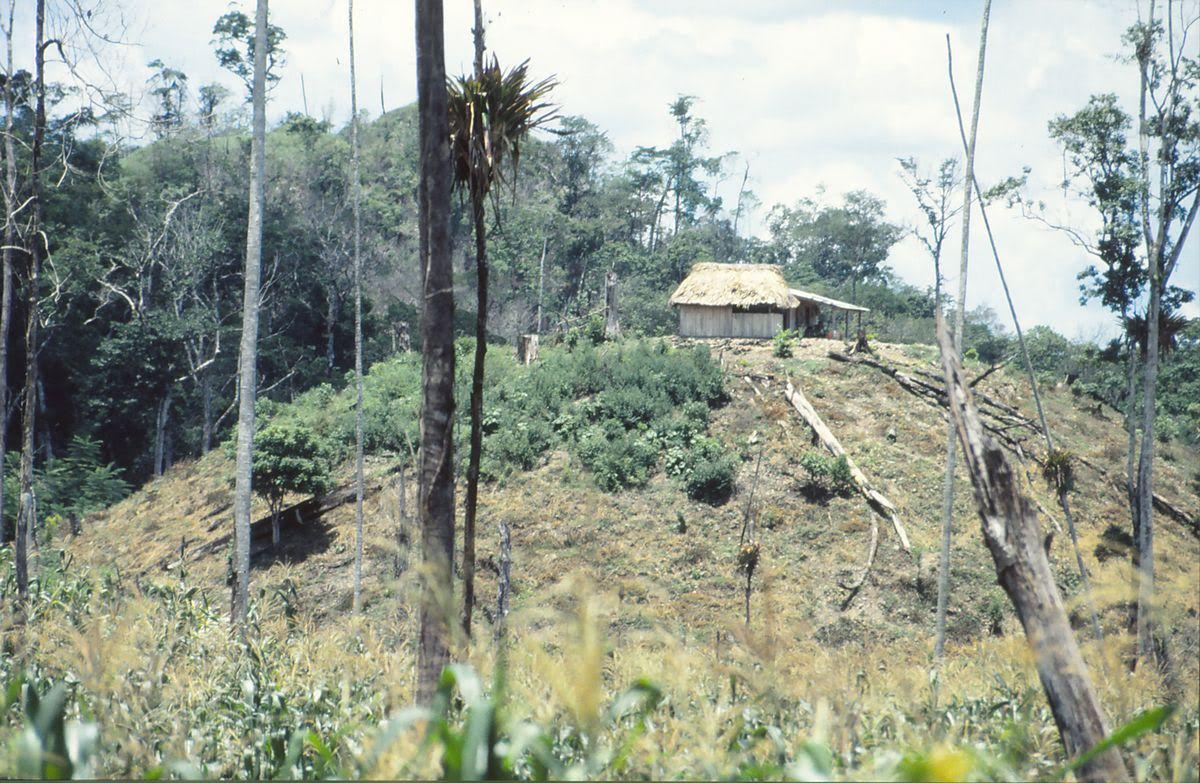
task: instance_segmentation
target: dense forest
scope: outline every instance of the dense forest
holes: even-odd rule
[[[204,454],[231,433],[235,388],[249,139],[243,102],[218,85],[190,86],[187,75],[157,61],[146,73],[154,106],[155,139],[136,148],[116,143],[101,118],[50,105],[48,146],[56,160],[44,173],[52,277],[44,293],[37,465],[50,467],[58,457],[101,461],[94,468],[135,487],[176,461]],[[878,340],[933,343],[934,285],[919,288],[899,281],[887,266],[887,250],[910,228],[890,223],[882,200],[862,191],[819,202],[816,194],[770,208],[768,237],[746,236],[737,223],[755,194],[743,189],[736,204],[726,204],[714,191],[738,161],[708,148],[705,124],[687,95],[664,107],[679,125],[677,139],[650,140],[627,159],[616,158],[602,128],[570,115],[527,143],[513,192],[497,196],[495,218],[488,227],[492,277],[489,319],[495,339],[508,342],[534,329],[540,306],[544,332],[561,333],[599,317],[607,271],[618,275],[622,326],[632,334],[657,335],[673,333],[676,321],[665,300],[694,262],[705,260],[782,264],[795,285],[855,301],[872,309],[866,327]],[[264,396],[284,401],[323,383],[340,389],[353,365],[351,286],[352,219],[348,188],[349,130],[294,113],[268,131],[268,185],[263,246],[265,288],[259,371]],[[417,131],[415,105],[362,121],[364,271],[368,277],[365,322],[367,365],[419,342],[419,275],[416,260]],[[1079,378],[1084,392],[1121,408],[1126,345],[1074,344],[1044,326],[1029,333],[1033,360],[1050,379]],[[1166,431],[1185,438],[1199,438],[1200,337],[1194,325],[1177,332],[1160,387]],[[472,331],[473,261],[469,208],[456,200],[453,227],[460,302],[458,331]],[[996,313],[969,311],[965,344],[984,362],[1001,362],[1014,352],[1011,331]],[[13,77],[19,170],[33,133],[29,72],[19,71]],[[14,340],[9,367],[9,400],[17,400],[23,374],[22,344]],[[19,418],[9,404],[9,445],[18,443]],[[6,515],[12,525],[15,492],[6,492]],[[116,493],[119,482],[101,481],[96,489]],[[62,86],[50,94],[67,103],[71,93]],[[23,323],[22,301],[13,308],[14,323]]]
[[[713,147],[700,96],[680,93],[660,107],[673,132],[620,153],[604,129],[560,102],[554,62],[502,62],[486,47],[484,9],[474,0],[473,68],[447,75],[441,0],[415,0],[417,102],[375,114],[358,107],[351,0],[347,68],[353,112],[345,126],[300,110],[266,122],[273,87],[289,66],[288,31],[268,22],[268,1],[216,11],[207,30],[213,57],[245,90],[197,82],[165,59],[146,63],[140,101],[96,88],[81,65],[114,44],[79,0],[36,0],[36,41],[15,39],[16,2],[5,6],[4,145],[3,427],[0,776],[322,776],[490,778],[639,777],[973,779],[1122,777],[1155,778],[1195,780],[1197,759],[1196,498],[1200,491],[1200,320],[1188,318],[1198,262],[1185,252],[1200,203],[1200,71],[1186,37],[1198,20],[1172,2],[1130,27],[1123,42],[1143,90],[1139,107],[1101,93],[1048,119],[1043,133],[1062,157],[1063,194],[1088,211],[1087,228],[1057,223],[1021,174],[980,184],[973,167],[991,2],[984,0],[974,109],[953,92],[963,146],[926,161],[896,151],[894,172],[922,219],[909,225],[870,190],[794,192],[786,203],[762,204],[743,154]],[[778,267],[788,286],[870,309],[822,321],[819,335],[784,329],[768,340],[687,340],[667,299],[701,262]],[[1111,341],[1072,340],[1021,313],[1011,294],[1041,281],[1005,278],[988,212],[1015,214],[1074,243],[1079,303],[1099,302],[1112,316]],[[966,302],[970,215],[988,242],[1010,312]],[[901,280],[891,254],[910,237],[928,253],[926,282]],[[72,78],[46,81],[48,51]],[[127,622],[131,642],[119,642],[108,626]]]

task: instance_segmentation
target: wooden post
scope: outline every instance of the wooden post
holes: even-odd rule
[[[397,551],[394,563],[394,576],[399,578],[408,567],[408,551],[410,544],[406,503],[406,495],[405,466],[402,462],[397,479],[398,510],[397,527]]]
[[[605,339],[612,339],[620,336],[620,327],[618,318],[616,288],[617,282],[617,274],[613,271],[606,273],[605,282]]]
[[[1107,719],[1099,702],[1050,569],[1036,512],[1028,499],[1021,493],[1018,481],[999,444],[986,434],[943,319],[938,313],[938,336],[952,417],[970,476],[985,541],[993,557],[999,582],[1011,600],[1034,653],[1036,667],[1068,757],[1075,757],[1096,745],[1108,735]],[[1090,781],[1128,780],[1128,773],[1116,749],[1108,749],[1079,767],[1079,779]]]

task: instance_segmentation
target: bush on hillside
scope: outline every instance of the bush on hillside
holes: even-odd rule
[[[690,492],[716,498],[725,490],[721,477],[733,471],[711,447],[703,457],[692,453],[696,440],[707,432],[710,407],[726,400],[723,371],[704,346],[673,349],[661,341],[623,340],[597,348],[590,339],[579,342],[572,350],[547,349],[541,361],[530,367],[519,366],[509,351],[488,351],[481,474],[489,482],[535,467],[553,448],[566,448],[594,475],[597,484],[608,491],[643,485],[660,469],[687,486],[683,473],[706,461],[713,489],[698,487]],[[420,359],[408,353],[374,365],[364,379],[364,443],[367,453],[409,456],[417,451],[420,397]],[[259,403],[264,426],[286,421],[305,428],[327,445],[332,462],[351,457],[354,440],[354,396],[351,376],[341,392],[326,384],[310,390],[289,404]],[[455,343],[461,359],[456,372],[456,437],[466,440],[472,341],[464,337]],[[458,457],[465,461],[468,453],[464,443],[457,444]]]
[[[613,492],[626,488],[635,488],[646,486],[658,456],[653,444],[645,438],[629,433],[623,433],[613,436],[611,430],[601,426],[592,426],[580,437],[578,454],[585,467],[591,471],[598,486],[606,491]]]
[[[268,502],[272,516],[273,538],[278,539],[278,516],[286,494],[316,495],[328,491],[332,485],[328,445],[308,427],[293,421],[280,420],[271,422],[255,434],[252,465],[254,491]]]
[[[535,467],[550,445],[555,434],[550,424],[541,419],[520,419],[497,427],[486,439],[480,465],[481,476],[489,482],[506,477],[520,470],[528,470]]]
[[[712,438],[704,437],[698,441],[697,447],[691,453],[691,461],[682,474],[683,485],[686,493],[690,498],[713,505],[719,505],[728,500],[734,491],[736,469],[738,460],[735,455],[728,453],[721,444]]]
[[[834,456],[821,451],[809,450],[800,456],[800,465],[807,474],[802,486],[805,495],[814,500],[825,500],[834,496],[846,497],[853,493],[855,487],[848,462],[844,456]]]
[[[66,453],[42,467],[36,467],[34,475],[34,490],[39,512],[44,518],[57,517],[76,520],[114,504],[129,494],[131,486],[123,477],[123,471],[113,464],[102,460],[99,442],[86,436],[74,436]],[[19,476],[20,453],[13,451],[5,455],[4,490],[4,516],[11,531],[15,524],[20,489]]]
[[[773,338],[772,355],[777,358],[791,358],[793,355],[793,351],[795,340],[795,336],[792,331],[785,329],[777,333]]]

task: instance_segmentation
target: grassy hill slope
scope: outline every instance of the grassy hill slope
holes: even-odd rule
[[[532,466],[483,487],[480,512],[480,610],[489,618],[495,594],[496,521],[512,526],[514,602],[511,686],[519,714],[541,722],[582,721],[599,700],[640,675],[654,679],[668,692],[672,715],[639,741],[636,769],[652,775],[734,775],[750,759],[784,753],[747,725],[772,717],[787,733],[817,737],[832,750],[838,774],[894,774],[906,747],[936,758],[938,743],[987,749],[968,761],[979,774],[1045,774],[1060,753],[1017,623],[995,580],[964,474],[958,477],[947,662],[935,678],[931,666],[945,424],[940,412],[875,369],[833,362],[827,357],[840,343],[806,339],[789,359],[773,358],[768,344],[728,340],[711,345],[724,367],[728,402],[712,410],[709,432],[738,458],[735,494],[719,506],[689,499],[678,483],[658,472],[641,488],[606,493],[570,450],[550,447]],[[340,490],[285,514],[282,550],[272,551],[265,506],[256,506],[253,584],[263,631],[286,641],[279,666],[295,677],[374,683],[365,716],[405,702],[411,677],[418,556],[399,545],[398,456],[375,455],[367,462],[365,618],[350,617],[354,509],[347,470],[339,474]],[[1197,759],[1200,541],[1176,521],[1157,514],[1158,585],[1169,666],[1130,674],[1126,666],[1130,565],[1119,538],[1127,526],[1122,492],[1089,468],[1079,467],[1071,501],[1108,641],[1084,645],[1114,722],[1167,700],[1184,708],[1173,732],[1145,740],[1139,751],[1157,773],[1184,770]],[[187,585],[206,597],[212,618],[226,610],[231,462],[220,452],[181,466],[95,518],[66,548],[73,561],[142,585]],[[858,496],[809,499],[799,459],[812,447],[809,430],[782,396],[785,377],[798,384],[864,472],[898,508],[914,550],[905,554],[887,524],[881,524],[882,545],[869,579],[847,607],[841,583],[859,574],[866,557],[872,512]],[[1119,415],[1060,388],[1045,389],[1046,415],[1061,446],[1118,477],[1122,472],[1124,435]],[[1160,446],[1156,486],[1168,500],[1196,519],[1199,454],[1177,442]],[[1070,539],[1065,530],[1053,536],[1051,560],[1082,641],[1091,635]],[[738,541],[760,454],[753,508],[762,555],[752,586],[750,624],[744,624],[744,578],[736,569]],[[979,389],[1035,415],[1023,376],[1006,369],[984,380]],[[907,371],[938,369],[930,347],[877,345],[880,358]],[[494,654],[487,622],[464,657],[489,672]],[[1058,523],[1062,513],[1031,462],[1028,490]],[[61,638],[28,640],[22,654],[32,659],[54,649],[89,650]],[[398,750],[396,759],[372,770],[394,775],[434,769]],[[209,631],[206,643],[188,642],[203,658],[232,654]],[[495,357],[508,381],[519,385],[522,372],[506,357]],[[1032,456],[1045,452],[1036,435],[1018,431]],[[214,749],[211,769],[233,770]],[[124,670],[96,663],[95,678]],[[416,505],[410,470],[407,507]]]

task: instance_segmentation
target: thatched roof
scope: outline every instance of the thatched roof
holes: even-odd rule
[[[669,300],[669,305],[730,306],[754,306],[769,305],[784,309],[792,307],[792,297],[789,287],[778,266],[762,264],[726,264],[705,262],[694,265],[688,276],[682,281]]]
[[[797,289],[791,289],[790,292],[795,300],[811,302],[834,309],[843,310],[853,312],[871,312],[868,308],[863,307],[820,295]]]

